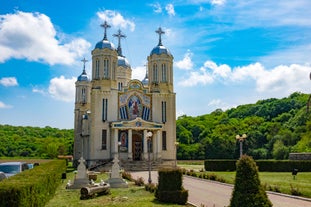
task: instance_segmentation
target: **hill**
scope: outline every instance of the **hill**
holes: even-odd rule
[[[176,124],[177,140],[179,143],[177,155],[179,159],[203,159],[222,158],[231,159],[239,157],[239,143],[235,140],[236,135],[248,134],[243,144],[243,152],[257,159],[287,159],[290,152],[311,152],[311,115],[307,111],[307,102],[310,95],[299,93],[293,93],[288,97],[280,99],[273,98],[265,100],[261,100],[254,104],[241,105],[237,107],[224,111],[218,109],[209,114],[193,117],[184,115],[178,118]],[[73,129],[60,129],[48,127],[41,128],[37,127],[28,127],[4,125],[0,125],[0,157],[25,157],[54,158],[59,154],[68,155],[73,153]]]
[[[236,140],[236,135],[248,134],[243,144],[243,152],[254,157],[254,159],[287,159],[290,152],[311,152],[311,128],[310,113],[307,113],[307,102],[310,95],[299,93],[293,93],[288,97],[280,99],[273,98],[265,100],[261,100],[254,104],[243,105],[224,111],[218,109],[209,114],[195,117],[186,116],[186,115],[179,117],[176,124],[177,128],[177,140],[179,143],[177,155],[179,159],[200,159],[225,158],[231,159],[239,157],[239,144]]]
[[[0,157],[27,157],[50,158],[55,158],[59,154],[73,154],[73,130],[52,128],[50,127],[41,128],[37,127],[24,127],[20,126],[0,125]]]

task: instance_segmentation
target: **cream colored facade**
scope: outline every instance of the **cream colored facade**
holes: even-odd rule
[[[110,26],[106,22],[102,25],[105,31],[103,40],[97,43],[92,53],[92,75],[90,79],[85,70],[85,58],[83,73],[77,78],[76,86],[74,138],[74,160],[78,160],[82,156],[86,161],[88,167],[96,166],[109,161],[117,154],[123,163],[135,161],[140,162],[147,161],[149,153],[152,161],[157,161],[156,163],[168,165],[174,165],[176,157],[176,115],[175,102],[176,96],[173,85],[173,57],[169,51],[162,45],[161,36],[164,32],[159,28],[156,32],[159,36],[159,40],[158,45],[153,48],[150,54],[147,58],[148,63],[146,76],[144,80],[131,79],[131,67],[122,53],[120,43],[120,39],[126,37],[120,33],[115,34],[119,39],[118,49],[115,49],[113,44],[107,39],[107,30]],[[152,135],[149,137],[151,131]]]

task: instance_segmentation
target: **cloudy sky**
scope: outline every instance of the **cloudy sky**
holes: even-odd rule
[[[261,99],[286,97],[294,92],[311,93],[309,74],[311,70],[311,23],[310,18],[311,0],[286,0],[278,1],[256,0],[189,0],[153,1],[137,0],[133,1],[117,0],[112,1],[96,0],[89,1],[73,0],[8,0],[1,1],[0,12],[0,110],[1,116],[0,123],[18,126],[31,126],[65,128],[73,128],[75,85],[76,78],[81,74],[83,67],[82,58],[91,59],[91,53],[96,43],[103,39],[103,30],[100,26],[106,19],[111,26],[108,32],[108,40],[117,45],[117,39],[113,36],[119,28],[127,37],[121,41],[123,53],[132,65],[132,78],[144,79],[147,57],[159,41],[155,31],[160,25],[166,34],[161,38],[163,45],[169,49],[174,57],[174,89],[177,94],[177,116],[185,114],[191,116],[207,114],[219,108],[225,110],[243,104],[254,103]],[[87,74],[91,73],[91,62],[86,62]]]

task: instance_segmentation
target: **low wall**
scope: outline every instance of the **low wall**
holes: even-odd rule
[[[311,160],[311,153],[290,153],[289,156],[289,160]]]

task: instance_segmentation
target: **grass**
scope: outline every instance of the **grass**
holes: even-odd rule
[[[265,186],[267,190],[272,191],[279,192],[291,195],[299,195],[304,197],[311,198],[311,172],[299,172],[294,180],[291,172],[259,172],[259,176],[260,178],[261,184]],[[178,164],[179,167],[184,168],[188,170],[195,170],[198,178],[200,174],[204,173],[216,175],[217,179],[225,182],[230,184],[234,184],[235,176],[235,172],[198,172],[204,170],[203,160],[202,163],[191,164],[183,162]]]
[[[128,188],[114,188],[110,189],[111,194],[107,195],[99,196],[92,199],[84,200],[80,200],[80,189],[65,189],[66,183],[67,182],[63,182],[58,188],[56,192],[54,197],[47,203],[46,207],[77,207],[81,206],[86,207],[108,206],[115,207],[161,207],[165,206],[176,207],[180,207],[182,205],[161,203],[154,199],[154,194],[149,192],[145,190],[144,186],[140,187],[134,185],[131,181]],[[107,180],[107,174],[101,174],[98,176],[97,183],[100,179]],[[74,173],[67,173],[67,179],[73,180]]]

